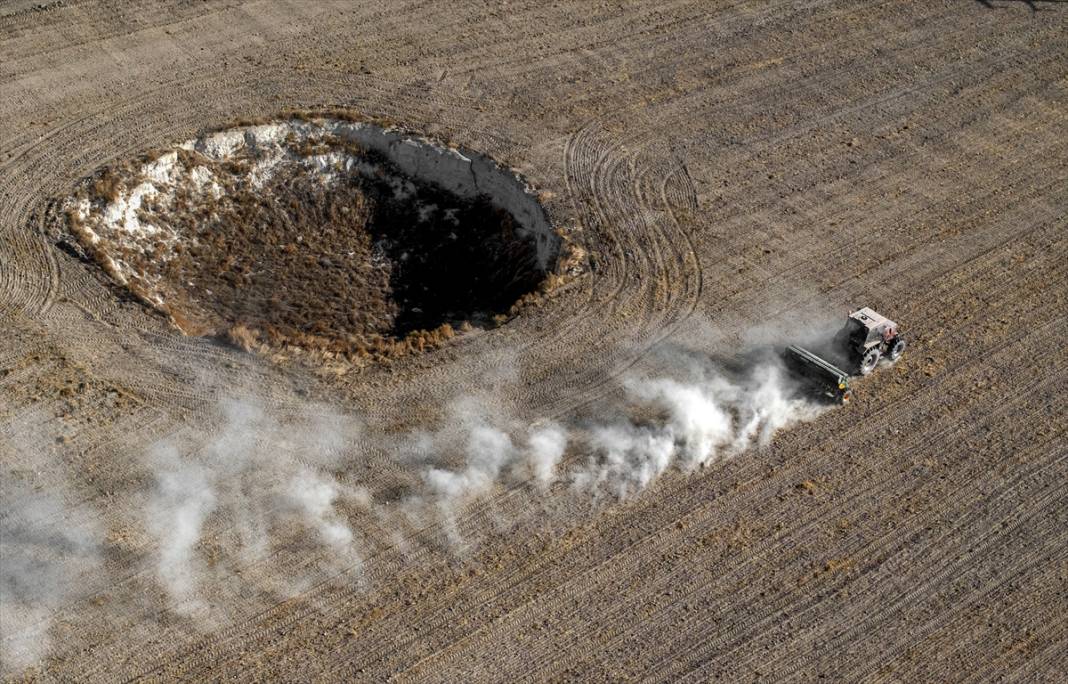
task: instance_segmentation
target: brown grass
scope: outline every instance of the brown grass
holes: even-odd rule
[[[259,348],[260,343],[258,332],[242,324],[239,323],[230,327],[227,331],[225,339],[234,346],[246,352],[250,352]]]
[[[109,203],[112,203],[118,200],[124,186],[117,173],[111,170],[107,170],[94,180],[92,186],[93,193],[99,198]]]

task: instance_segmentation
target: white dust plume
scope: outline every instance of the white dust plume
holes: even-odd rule
[[[297,524],[304,538],[317,540],[323,552],[335,556],[351,566],[360,563],[356,536],[337,506],[343,498],[354,505],[366,505],[367,492],[341,483],[333,472],[359,432],[357,424],[318,406],[295,412],[269,412],[258,402],[246,399],[222,401],[215,426],[192,434],[175,434],[153,447],[148,463],[156,479],[145,510],[145,526],[157,543],[157,575],[175,611],[182,614],[202,613],[208,608],[198,597],[198,586],[211,576],[203,561],[204,547],[209,543],[225,546],[231,562],[237,565],[217,572],[246,569],[264,563],[276,538]]]
[[[490,392],[458,397],[447,406],[437,428],[396,434],[360,428],[354,420],[324,409],[268,409],[253,400],[224,401],[212,429],[167,439],[148,460],[156,480],[146,511],[146,526],[158,543],[158,577],[177,613],[201,611],[196,588],[229,566],[209,571],[203,561],[205,547],[220,547],[240,566],[264,564],[281,532],[293,532],[289,522],[299,521],[305,538],[318,544],[323,559],[333,559],[339,568],[359,566],[362,561],[356,516],[371,511],[379,529],[404,520],[414,531],[438,524],[449,541],[463,547],[461,523],[470,505],[512,487],[525,487],[538,496],[580,496],[619,499],[637,495],[671,470],[685,474],[767,443],[779,429],[816,416],[822,409],[798,394],[776,355],[757,355],[732,363],[712,361],[702,354],[667,351],[668,362],[654,374],[629,376],[621,382],[621,400],[588,418],[521,420]],[[369,444],[412,476],[398,505],[374,501],[367,489],[342,481],[345,464],[361,463]]]
[[[0,674],[14,673],[36,664],[48,654],[51,645],[50,630],[55,613],[80,597],[81,580],[99,567],[99,533],[94,524],[77,518],[60,497],[60,493],[41,492],[9,480],[5,485],[0,503]]]
[[[709,364],[680,377],[630,378],[623,384],[633,417],[589,426],[584,439],[588,447],[584,462],[571,473],[573,490],[609,494],[622,499],[643,490],[672,467],[685,473],[741,453],[752,446],[766,444],[775,432],[793,423],[815,417],[822,409],[798,394],[778,361],[768,357],[740,373],[730,373]]]

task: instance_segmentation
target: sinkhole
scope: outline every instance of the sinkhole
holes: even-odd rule
[[[222,336],[244,347],[300,347],[347,353],[380,352],[403,343],[408,347],[434,345],[464,329],[497,325],[518,311],[518,303],[548,287],[565,242],[551,226],[534,190],[516,173],[480,153],[452,147],[403,130],[335,118],[301,116],[219,130],[101,171],[86,181],[67,205],[71,228],[83,248],[115,281],[167,316],[186,335]]]

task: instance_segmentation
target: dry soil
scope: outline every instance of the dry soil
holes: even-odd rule
[[[103,517],[109,534],[102,569],[76,604],[58,613],[50,656],[26,676],[45,681],[190,680],[665,680],[1064,681],[1068,638],[1068,418],[1063,405],[1068,382],[1068,4],[1001,0],[544,2],[215,2],[70,0],[0,5],[0,437],[5,478],[20,477]],[[237,619],[205,628],[170,616],[158,598],[120,602],[153,575],[152,540],[123,527],[148,496],[142,449],[158,437],[205,419],[223,387],[252,387],[276,407],[312,398],[398,426],[422,425],[450,397],[511,371],[497,390],[519,415],[565,417],[614,393],[624,372],[656,364],[648,350],[668,338],[732,345],[756,325],[868,304],[899,322],[912,341],[902,361],[859,384],[855,403],[780,434],[771,445],[692,475],[672,474],[630,501],[591,507],[568,498],[542,505],[505,488],[463,514],[476,544],[462,554],[394,541],[376,546],[360,580],[318,585],[262,610],[246,611],[240,592],[223,599]],[[498,328],[462,335],[442,348],[357,372],[325,373],[185,336],[59,244],[50,230],[59,203],[93,171],[236,120],[332,106],[390,120],[485,153],[523,173],[540,191],[555,224],[570,232],[588,255],[580,274],[540,305]],[[55,469],[25,469],[15,438],[31,432],[48,438]],[[387,456],[359,467],[359,478],[374,493],[396,481]]]

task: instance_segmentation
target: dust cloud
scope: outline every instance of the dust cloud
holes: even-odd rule
[[[214,517],[230,523],[229,552],[239,570],[265,561],[277,531],[295,523],[311,533],[321,546],[349,564],[359,564],[355,535],[346,519],[334,506],[342,496],[359,504],[367,501],[366,491],[343,484],[331,472],[359,434],[358,422],[345,420],[326,407],[308,406],[282,412],[269,411],[260,399],[247,397],[221,401],[215,426],[205,434],[176,434],[154,445],[147,462],[154,475],[154,484],[145,509],[145,526],[157,543],[158,580],[168,595],[173,611],[187,615],[203,614],[209,609],[197,596],[197,586],[210,577],[200,556],[206,534],[217,535],[221,520],[209,531],[205,525]]]
[[[533,497],[562,499],[576,497],[606,502],[637,496],[670,471],[686,474],[768,443],[777,431],[826,410],[799,396],[774,354],[764,353],[733,364],[714,362],[701,353],[667,351],[658,371],[624,378],[611,398],[585,415],[524,420],[510,413],[492,392],[460,396],[448,404],[437,427],[397,434],[366,427],[361,419],[322,405],[271,403],[249,391],[219,402],[202,424],[185,428],[148,447],[141,460],[146,474],[141,524],[150,541],[150,571],[173,615],[217,625],[228,620],[219,603],[205,598],[216,583],[264,581],[264,574],[309,573],[308,566],[273,567],[275,551],[294,539],[315,551],[314,562],[356,579],[368,556],[369,540],[361,538],[361,515],[381,529],[393,526],[396,538],[407,542],[403,519],[438,528],[457,549],[471,543],[460,531],[469,506],[507,488],[527,488]],[[37,493],[5,497],[0,523],[3,527],[2,584],[5,659],[14,670],[39,661],[47,652],[48,616],[74,599],[68,590],[79,574],[96,565],[99,532],[71,527],[59,501]],[[367,487],[351,480],[372,451],[382,454],[414,484],[397,500],[377,499]],[[274,577],[274,592],[295,596],[311,584],[309,576]]]
[[[71,602],[82,598],[81,580],[100,567],[100,531],[94,524],[79,517],[64,503],[61,493],[35,490],[5,476],[2,499],[0,503],[0,673],[17,672],[36,663],[48,653],[50,648],[50,629],[56,612]]]

